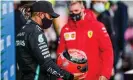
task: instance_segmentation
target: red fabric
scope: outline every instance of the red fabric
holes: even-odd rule
[[[78,22],[73,22],[73,21],[69,19],[68,22],[63,28],[60,35],[60,41],[57,52],[59,54],[66,49],[78,49],[83,51],[87,54],[88,60],[88,69],[89,71],[87,76],[85,80],[98,80],[100,75],[107,77],[109,79],[111,75],[111,73],[113,66],[113,52],[111,42],[108,34],[107,33],[106,29],[105,29],[103,24],[97,21],[95,16],[94,15],[90,10],[87,10],[85,11],[86,15],[84,19],[85,20],[76,21]],[[67,35],[67,36],[65,35],[66,33]]]

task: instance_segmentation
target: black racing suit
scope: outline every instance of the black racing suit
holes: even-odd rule
[[[66,71],[61,69],[56,65],[51,58],[48,47],[46,38],[43,31],[37,23],[36,23],[32,20],[28,20],[26,24],[26,26],[25,24],[17,35],[16,38],[16,47],[18,62],[19,68],[22,73],[22,75],[21,80],[50,80],[50,74],[51,74],[57,77],[57,78],[61,78],[65,80],[73,80],[73,78],[74,76]]]

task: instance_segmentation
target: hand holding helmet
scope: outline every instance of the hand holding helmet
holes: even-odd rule
[[[75,80],[76,80],[76,79],[78,74],[79,76],[81,72],[82,75],[80,77],[82,78],[78,79],[77,80],[81,80],[85,78],[87,74],[88,68],[87,60],[87,56],[86,56],[85,52],[84,52],[80,50],[74,49],[70,49],[68,50],[67,50],[61,53],[57,59],[57,62],[58,66],[62,68],[63,69],[64,69],[69,72],[73,74],[74,74],[75,78]]]

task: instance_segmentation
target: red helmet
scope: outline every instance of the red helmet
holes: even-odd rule
[[[88,69],[87,61],[87,57],[85,53],[83,51],[75,49],[70,49],[72,50],[65,51],[58,56],[57,61],[58,66],[59,66],[63,69],[71,73],[83,73],[87,73]],[[85,75],[87,74],[83,74]]]

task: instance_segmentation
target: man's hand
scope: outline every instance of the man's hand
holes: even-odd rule
[[[115,74],[114,67],[112,70],[111,76],[114,76]]]
[[[109,80],[104,76],[100,76],[99,79],[100,80]]]
[[[83,73],[74,73],[74,80],[84,80],[85,77],[81,77],[85,74]]]

